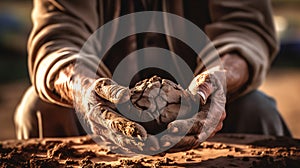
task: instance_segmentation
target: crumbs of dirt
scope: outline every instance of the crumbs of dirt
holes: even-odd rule
[[[0,156],[2,160],[0,163],[0,167],[62,167],[66,164],[62,164],[57,160],[64,159],[69,159],[65,163],[72,165],[80,165],[77,161],[70,160],[69,158],[81,158],[90,157],[88,158],[96,157],[96,155],[93,151],[85,150],[84,152],[80,152],[71,146],[75,143],[71,141],[67,142],[59,141],[55,141],[49,140],[51,141],[46,141],[42,143],[37,141],[33,142],[29,142],[25,141],[16,143],[12,143],[0,144]],[[81,144],[85,144],[90,141],[89,139],[86,141],[82,141]]]
[[[279,159],[275,157],[264,156],[264,157],[258,159],[258,161],[253,161],[251,167],[256,168],[267,168],[271,167],[282,168],[298,168],[300,165],[300,163],[299,158],[291,158]]]
[[[272,147],[270,148],[275,147],[291,147],[296,146],[300,147],[300,140],[297,140],[286,137],[277,137],[275,138],[271,138],[263,140],[257,141],[256,141],[248,144],[251,145],[255,146]]]
[[[0,167],[86,167],[112,168],[125,167],[133,168],[152,167],[240,167],[251,167],[255,168],[274,167],[281,167],[296,168],[300,167],[300,146],[297,140],[292,143],[291,139],[287,138],[286,143],[290,143],[283,146],[284,138],[266,138],[266,141],[253,141],[252,145],[246,144],[214,142],[204,142],[199,148],[183,152],[173,153],[168,153],[164,155],[133,157],[124,156],[114,153],[102,146],[97,145],[91,138],[83,137],[66,139],[62,138],[57,138],[58,140],[41,139],[36,139],[25,141],[10,141],[0,142]],[[238,140],[235,142],[249,138],[248,136],[236,136],[229,138],[233,141]],[[273,145],[268,145],[268,142]],[[276,146],[276,139],[278,142]]]

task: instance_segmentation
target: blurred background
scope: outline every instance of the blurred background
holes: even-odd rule
[[[26,88],[30,85],[27,69],[27,55],[26,50],[27,40],[31,27],[31,18],[32,0],[1,0],[0,3],[0,140],[13,139],[16,137],[14,132],[13,117],[14,110]],[[294,137],[300,139],[300,0],[272,0],[274,11],[274,16],[276,27],[281,43],[281,49],[266,80],[263,84],[260,89],[276,99],[278,107],[287,124],[291,130]]]

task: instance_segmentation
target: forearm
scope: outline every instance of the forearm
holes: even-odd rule
[[[28,63],[29,75],[37,93],[42,100],[62,106],[68,107],[72,107],[72,95],[62,93],[69,84],[63,81],[68,81],[64,78],[70,78],[70,76],[60,75],[60,85],[64,85],[61,89],[55,88],[54,84],[58,74],[60,74],[62,69],[72,63],[79,62],[84,62],[85,65],[101,76],[106,77],[111,73],[106,71],[107,68],[98,69],[100,62],[96,54],[85,55],[79,54],[82,47],[88,38],[98,27],[97,23],[98,19],[96,2],[95,0],[91,0],[85,3],[81,1],[60,1],[56,0],[50,1],[46,1],[34,0],[34,5],[32,15],[33,28],[28,43]]]
[[[229,53],[231,54],[226,54],[221,57],[221,61],[223,65],[225,71],[226,79],[227,97],[231,98],[230,97],[240,91],[247,82],[249,78],[249,69],[246,61],[236,53]]]
[[[91,85],[99,76],[98,76],[88,68],[84,67],[86,66],[81,66],[80,69],[76,68],[74,64],[69,64],[69,65],[61,69],[57,75],[56,76],[54,82],[54,90],[55,94],[56,94],[69,103],[72,104],[74,103],[74,96],[77,96],[85,92]]]
[[[223,56],[222,61],[225,62],[225,56],[229,53],[239,53],[237,54],[247,62],[242,65],[234,60],[234,64],[226,67],[228,71],[227,75],[228,95],[230,94],[231,99],[235,99],[239,96],[246,94],[259,87],[265,78],[271,63],[275,56],[278,49],[278,40],[277,40],[273,23],[271,5],[270,1],[247,0],[243,1],[229,0],[225,1],[215,0],[211,0],[209,4],[210,15],[212,22],[205,27],[205,31],[219,55]],[[248,65],[248,73],[240,75],[242,69],[247,69],[245,65]],[[214,55],[209,53],[199,57],[204,57],[207,55]],[[244,80],[240,79],[245,76]]]

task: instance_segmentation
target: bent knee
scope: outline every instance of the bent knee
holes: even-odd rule
[[[20,102],[17,106],[14,115],[14,121],[16,132],[17,138],[20,139],[27,139],[31,137],[37,137],[37,130],[34,129],[37,127],[36,111],[35,107],[39,100],[39,99],[33,87],[29,87],[26,91],[22,98]]]
[[[276,104],[274,100],[263,93],[258,91],[254,91],[244,96],[239,98],[233,102],[227,105],[227,115],[228,113],[227,121],[225,121],[227,129],[232,132],[245,133],[267,134],[270,135],[283,135],[285,130],[286,126],[282,119],[280,114],[277,109]]]
[[[17,106],[16,111],[15,109],[14,119],[15,123],[19,123],[27,119],[31,119],[30,120],[34,117],[31,116],[35,116],[36,110],[36,104],[38,104],[39,99],[35,92],[33,87],[31,87],[27,89],[20,102]]]
[[[237,115],[241,114],[241,115],[250,119],[268,118],[275,115],[275,116],[279,114],[277,109],[275,100],[269,97],[263,93],[258,91],[254,91],[238,99],[232,103],[227,107],[229,112],[230,111],[231,111]]]

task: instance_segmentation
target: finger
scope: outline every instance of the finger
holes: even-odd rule
[[[106,135],[107,133],[107,129],[106,129],[100,125],[96,123],[92,122],[90,122],[90,127],[93,133],[97,135]],[[105,136],[102,138],[107,138]]]
[[[168,126],[167,130],[169,133],[182,135],[189,134],[199,134],[201,131],[205,123],[205,121],[207,114],[203,112],[200,112],[196,114],[195,113],[194,117],[188,119],[180,120],[176,120],[168,124]]]
[[[96,135],[97,135],[101,136],[104,140],[115,144],[121,147],[124,147],[129,145],[130,143],[130,141],[126,140],[129,138],[115,138],[117,137],[117,133],[116,132],[112,132],[112,130],[106,128],[94,122],[91,122],[90,124],[92,132]]]
[[[96,105],[91,110],[88,114],[88,119],[100,125],[116,132],[122,133],[124,135],[131,137],[136,137],[142,140],[146,137],[147,137],[147,133],[145,129],[140,125],[125,118],[119,114],[115,112],[109,108]]]
[[[197,93],[200,97],[200,100],[201,104],[206,104],[206,101],[209,96],[210,96],[212,92],[213,94],[214,88],[210,80],[210,75],[208,74],[204,74],[204,73],[195,77],[190,84],[188,88],[188,89],[193,95],[197,95]]]
[[[210,105],[214,107],[211,107],[208,103],[207,105],[203,106],[202,111],[196,114],[193,118],[182,120],[176,120],[168,124],[168,132],[173,134],[184,135],[186,134],[191,135],[200,134],[204,132],[207,137],[211,134],[212,134],[214,130],[218,127],[219,123],[218,121],[224,121],[222,120],[221,120],[223,113],[219,112],[221,110],[217,108],[215,108],[214,105]],[[218,129],[220,129],[220,125]]]
[[[160,148],[159,144],[159,140],[157,139],[158,138],[152,135],[148,135],[148,136],[145,142],[144,151],[150,150],[150,151],[154,152],[159,150]]]
[[[145,146],[145,142],[138,139],[125,136],[117,132],[115,132],[100,125],[96,123],[92,122],[91,123],[91,128],[93,132],[95,135],[99,135],[103,140],[110,142],[124,149],[126,149],[135,152],[139,152],[144,151],[143,147]]]
[[[140,125],[134,122],[130,121],[124,120],[124,118],[119,118],[117,119],[112,121],[110,126],[107,128],[112,128],[113,131],[119,132],[129,137],[135,137],[139,139],[140,140],[144,140],[146,138],[147,134],[146,130]]]
[[[118,85],[117,83],[112,80],[108,78],[99,78],[101,79],[96,80],[94,84],[94,89],[97,94],[101,97],[115,104],[118,104],[123,103],[129,100],[130,98],[130,92],[129,88]]]
[[[206,100],[207,100],[209,96],[217,90],[222,90],[222,94],[225,95],[224,93],[225,93],[224,89],[226,88],[225,85],[226,82],[225,77],[225,71],[221,70],[220,67],[216,67],[202,73],[195,77],[189,86],[188,89],[193,95],[199,95],[201,104],[206,104]]]
[[[160,140],[162,147],[167,149],[167,152],[175,152],[184,151],[199,147],[201,143],[201,141],[199,141],[198,137],[193,135],[187,136],[180,136],[164,135]]]

